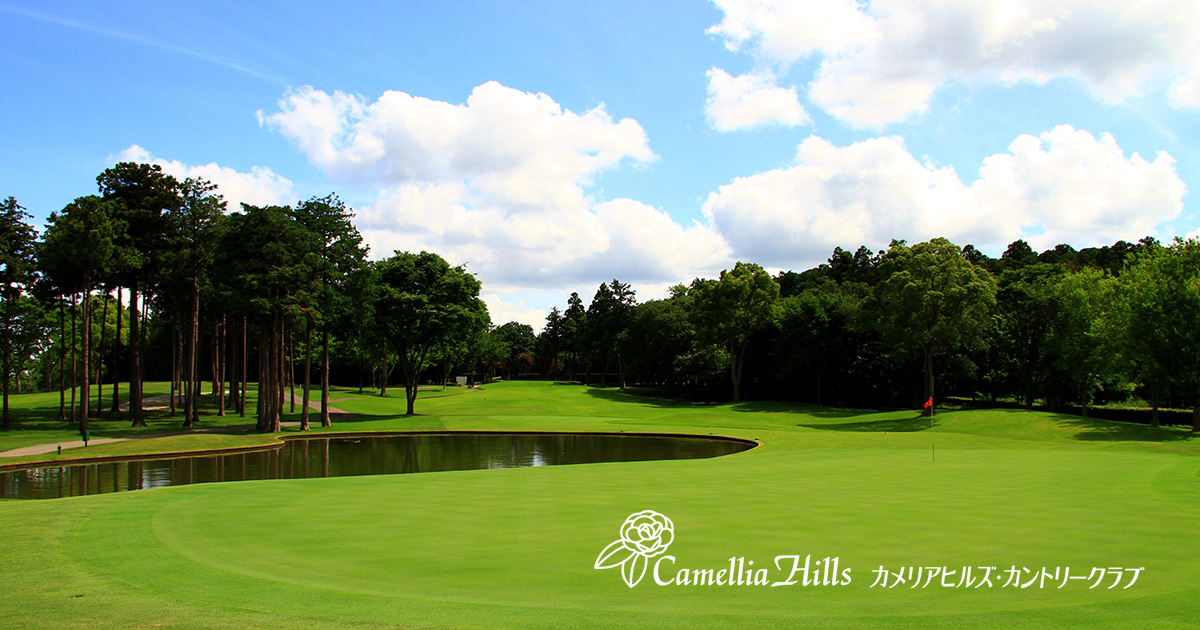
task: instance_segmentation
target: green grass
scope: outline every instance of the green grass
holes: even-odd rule
[[[762,447],[716,459],[197,485],[70,499],[0,502],[0,568],[8,578],[0,610],[0,627],[560,628],[1191,627],[1200,613],[1200,543],[1190,532],[1200,518],[1200,442],[1189,433],[1025,411],[966,411],[940,414],[935,425],[911,412],[876,413],[777,403],[706,405],[576,386],[515,382],[473,390],[422,391],[417,417],[404,417],[402,390],[387,399],[338,390],[334,406],[360,414],[330,430],[523,430],[711,433],[760,440]],[[854,580],[845,587],[656,587],[650,574],[633,590],[625,586],[617,569],[593,570],[592,564],[629,514],[648,508],[664,513],[676,523],[675,568],[720,569],[735,555],[770,568],[777,555],[837,556]],[[1081,580],[1064,587],[971,589],[871,588],[879,565],[896,570],[903,566],[1070,567],[1075,575],[1095,567],[1146,567],[1132,589],[1090,589]],[[112,444],[111,453],[144,448],[191,450],[201,435]],[[42,433],[61,429],[31,427],[0,434],[0,450]],[[273,436],[221,435],[221,445],[259,443]]]

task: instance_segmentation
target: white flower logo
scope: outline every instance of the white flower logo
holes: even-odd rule
[[[662,554],[673,541],[674,529],[672,521],[665,516],[652,510],[647,510],[630,515],[621,527],[621,538],[607,546],[599,555],[595,563],[594,569],[605,569],[621,566],[623,580],[631,588],[641,581],[648,565],[648,560]]]

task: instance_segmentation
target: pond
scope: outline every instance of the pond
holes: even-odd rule
[[[357,435],[286,439],[280,447],[261,450],[202,455],[111,460],[80,464],[0,471],[0,498],[39,499],[86,495],[209,482],[389,474],[631,461],[708,458],[739,452],[755,446],[753,442],[728,438],[637,434],[458,433],[406,434],[379,436]]]

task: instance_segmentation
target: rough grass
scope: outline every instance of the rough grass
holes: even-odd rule
[[[516,382],[474,390],[422,391],[416,417],[403,417],[403,391],[387,399],[340,390],[335,406],[359,414],[333,430],[486,429],[709,433],[756,439],[763,445],[741,454],[711,459],[199,485],[70,499],[0,502],[0,568],[10,579],[0,611],[2,627],[288,627],[618,628],[939,627],[1187,627],[1200,613],[1200,541],[1187,533],[1200,517],[1200,449],[1189,433],[1025,411],[968,411],[940,414],[934,424],[912,412],[877,413],[773,403],[706,405],[576,386]],[[777,555],[836,557],[853,575],[850,586],[656,586],[649,573],[636,588],[626,588],[617,569],[593,570],[592,564],[629,514],[646,508],[664,513],[675,522],[675,568],[721,569],[735,556],[770,569],[773,581],[786,577],[772,565]],[[948,588],[871,588],[879,565],[895,570],[906,566],[1070,568],[1075,576],[1097,567],[1146,567],[1132,589],[1090,588],[1082,581],[1038,587]],[[150,445],[167,451],[191,448],[188,436],[110,445],[113,452]],[[262,440],[261,436],[224,435],[231,445]]]

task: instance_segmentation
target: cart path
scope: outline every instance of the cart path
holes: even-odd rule
[[[256,425],[241,425],[226,427],[202,428],[115,438],[94,438],[89,440],[87,445],[97,445],[134,440],[146,439],[203,433],[220,433],[253,430]],[[66,441],[28,446],[0,452],[0,458],[29,456],[56,452],[60,445],[63,450],[86,447],[85,443],[79,439],[72,441]],[[162,409],[170,406],[170,393],[144,398],[143,409]],[[355,415],[350,412],[331,406],[328,411],[332,415],[338,415],[344,418]],[[314,401],[310,399],[309,408],[320,411],[320,398]],[[300,422],[281,422],[284,427],[300,426]],[[303,398],[297,395],[294,402],[301,403]],[[121,411],[128,411],[127,405],[121,405]],[[290,402],[290,394],[285,394],[285,398]],[[349,400],[352,398],[341,398],[336,401]]]

